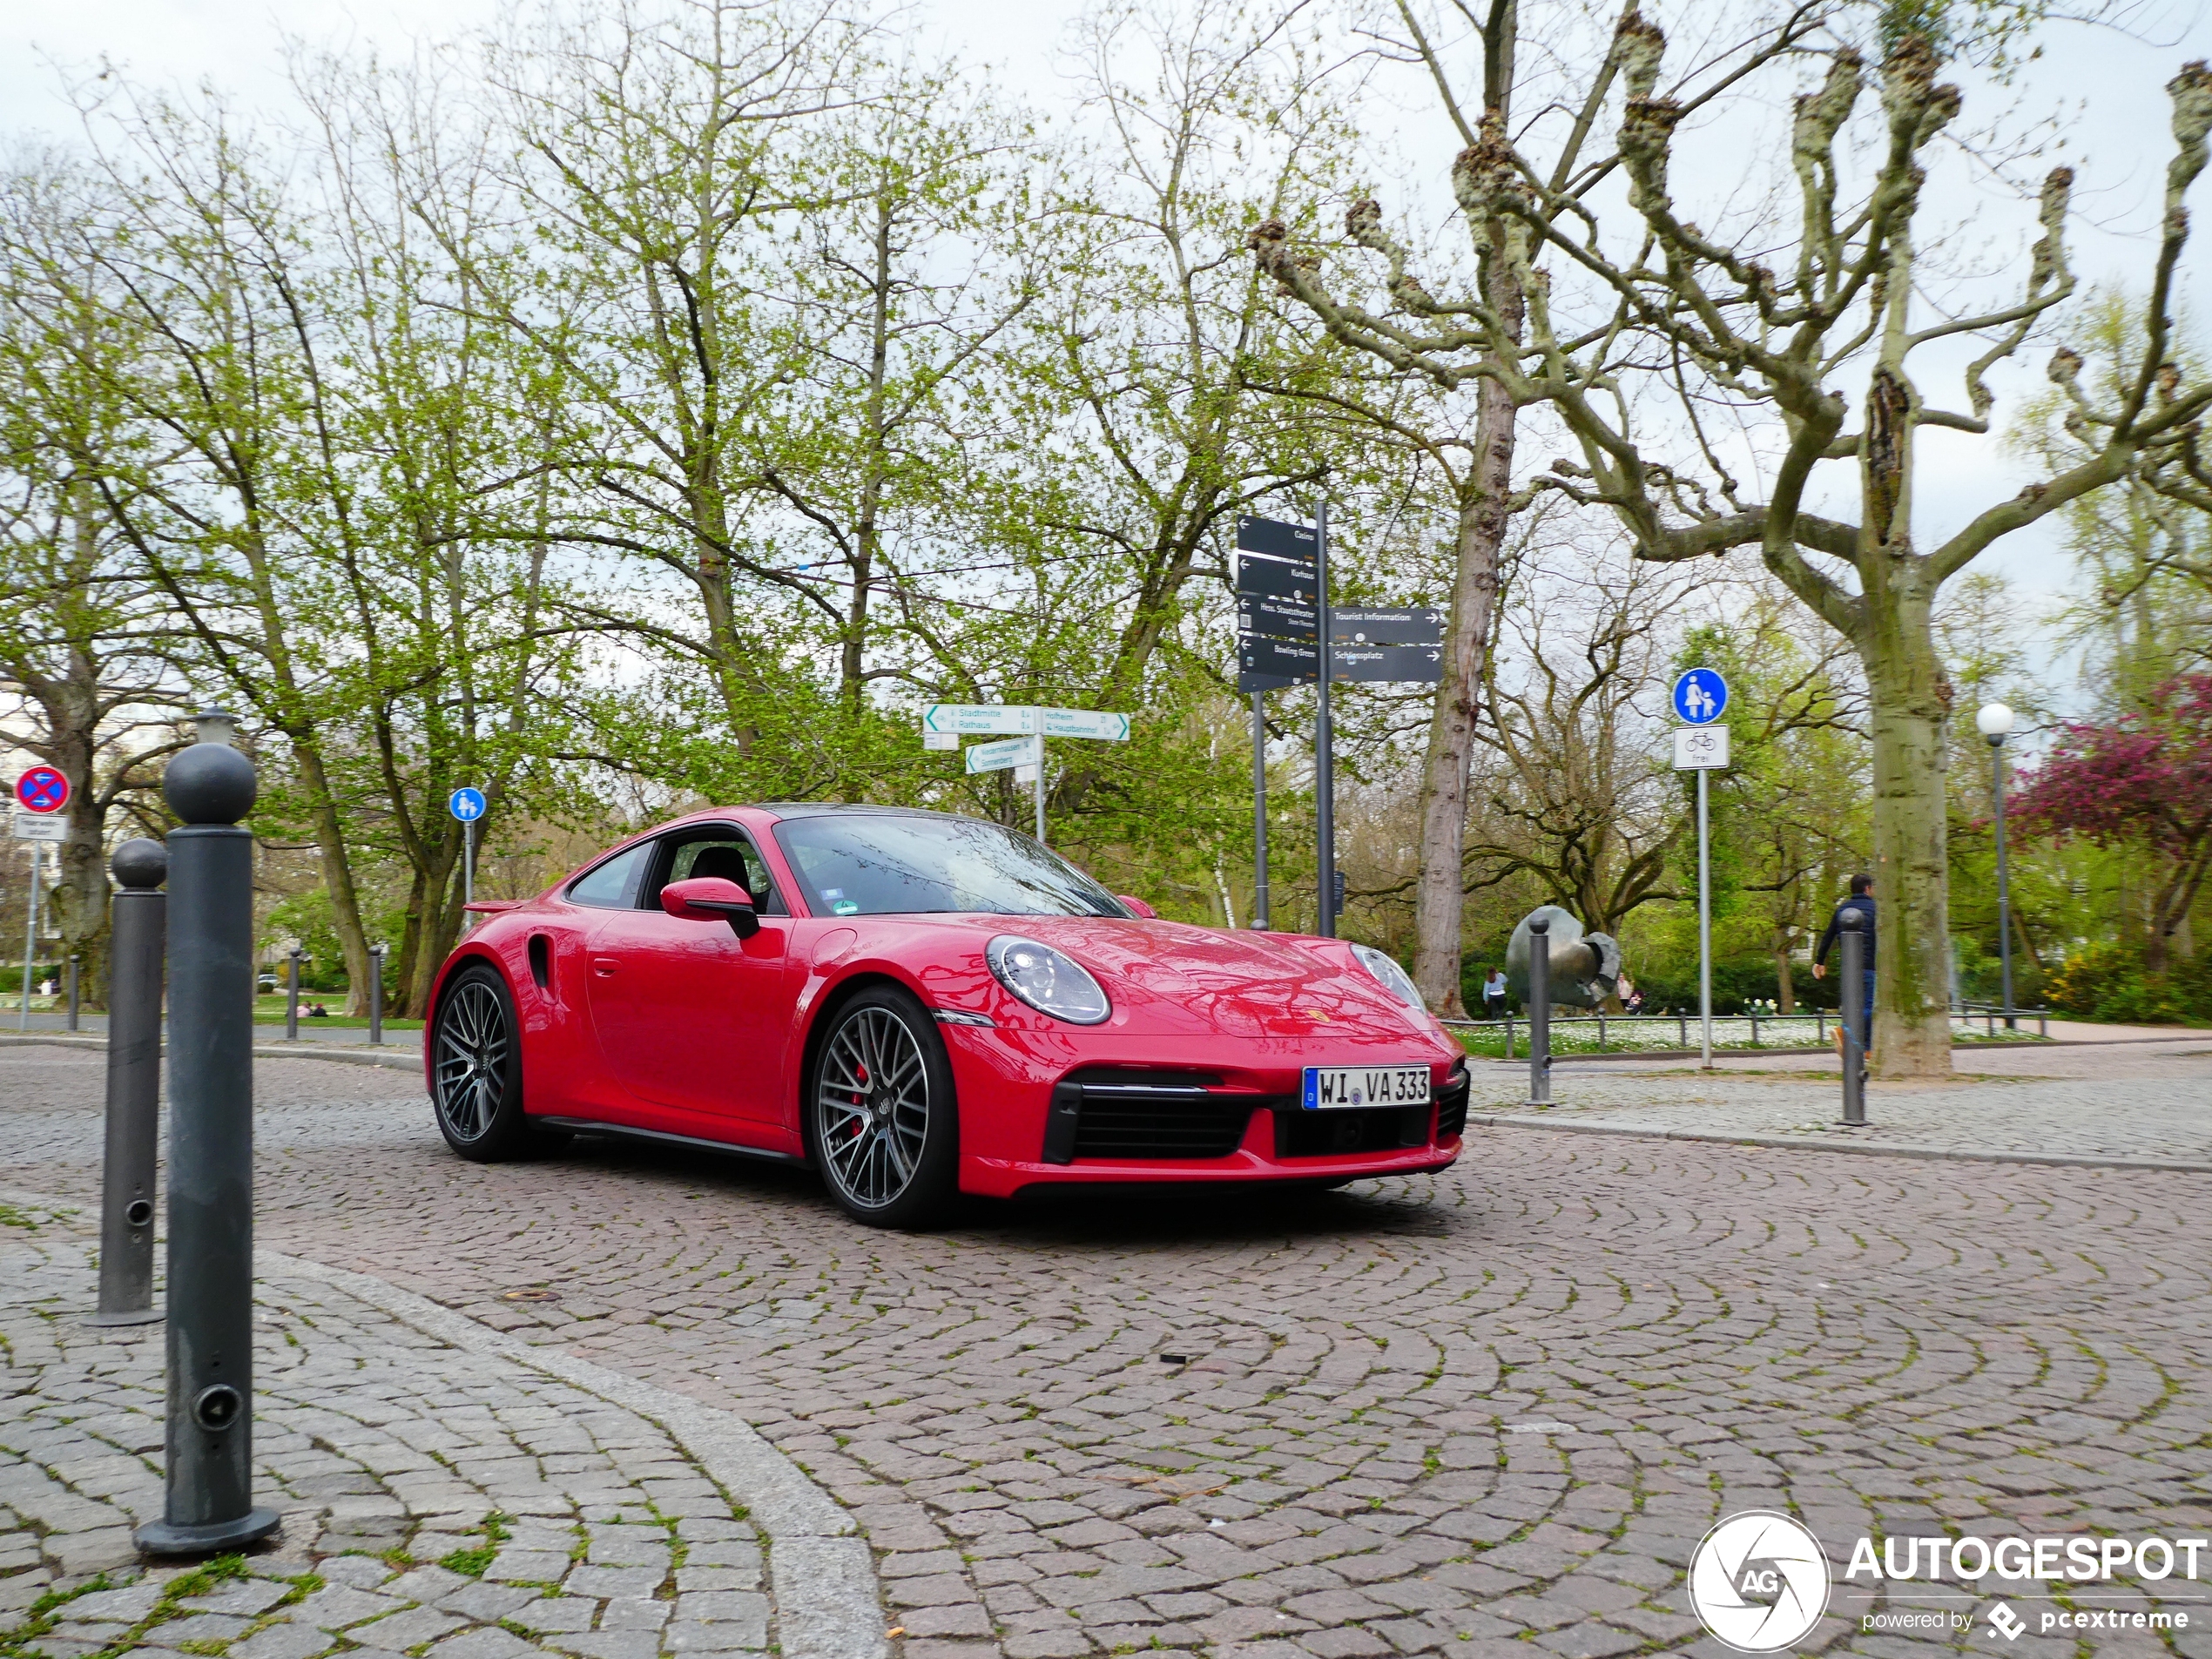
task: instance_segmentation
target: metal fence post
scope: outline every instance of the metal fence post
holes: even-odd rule
[[[237,823],[253,806],[258,785],[252,762],[227,744],[234,717],[209,713],[199,718],[202,740],[172,759],[164,777],[164,797],[185,826],[169,833],[171,1035],[167,1361],[168,1397],[164,1518],[138,1528],[138,1548],[155,1554],[214,1554],[238,1548],[273,1531],[280,1517],[252,1503],[253,1217],[253,1001],[255,987],[252,833]]]
[[[383,1042],[382,1028],[383,1009],[383,973],[388,945],[381,941],[370,947],[371,968],[369,993],[369,1044],[381,1045]]]
[[[1514,1058],[1514,1022],[1511,1015],[1507,1014],[1505,1018],[1505,1049],[1504,1058],[1509,1062]]]
[[[80,1028],[80,957],[73,954],[68,958],[68,1006],[66,1030],[76,1033]]]
[[[1548,1106],[1551,1100],[1550,1089],[1548,920],[1540,916],[1530,921],[1529,1013],[1530,1105]]]
[[[158,889],[166,874],[169,856],[159,841],[135,838],[118,846],[110,866],[122,889],[112,900],[98,1310],[87,1323],[105,1326],[149,1323],[162,1317],[152,1306],[152,1264],[158,1130],[163,951],[166,898]]]
[[[296,947],[288,951],[287,996],[286,1037],[287,1041],[297,1041],[299,1036],[299,1011],[302,950]]]
[[[1865,939],[1861,928],[1862,911],[1848,907],[1838,917],[1841,950],[1841,977],[1840,1046],[1842,1059],[1843,1123],[1862,1127],[1866,1122],[1865,1103],[1865,1035],[1867,1016],[1864,969]]]

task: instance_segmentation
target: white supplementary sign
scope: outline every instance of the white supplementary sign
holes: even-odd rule
[[[63,817],[36,813],[17,809],[12,815],[11,825],[13,840],[58,843],[67,840],[68,820]]]
[[[1673,767],[1676,770],[1703,770],[1728,768],[1731,761],[1729,728],[1716,725],[1680,728],[1673,732]]]
[[[972,745],[966,750],[966,771],[970,773],[1002,770],[1010,767],[1028,767],[1038,765],[1038,743],[1034,735]]]

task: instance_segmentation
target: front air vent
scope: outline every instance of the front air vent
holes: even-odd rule
[[[1446,1085],[1439,1091],[1436,1104],[1436,1138],[1440,1141],[1459,1136],[1464,1133],[1470,1095],[1471,1081],[1464,1062],[1456,1062]]]
[[[1285,1111],[1277,1114],[1277,1156],[1281,1158],[1334,1157],[1416,1147],[1427,1143],[1432,1107],[1424,1105],[1404,1108]]]
[[[1080,1160],[1200,1160],[1226,1157],[1242,1143],[1252,1110],[1276,1103],[1271,1097],[1214,1092],[1223,1080],[1215,1074],[1102,1068],[1074,1074],[1055,1087],[1043,1147],[1044,1162],[1064,1164]]]

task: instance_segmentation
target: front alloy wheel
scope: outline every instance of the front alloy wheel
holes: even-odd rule
[[[512,1005],[502,979],[487,964],[468,966],[456,974],[442,999],[434,1031],[434,1098],[439,1127],[450,1148],[466,1158],[486,1163],[513,1156],[529,1130],[523,1114],[520,1069]]]
[[[812,1094],[813,1138],[830,1193],[850,1215],[870,1224],[902,1227],[920,1226],[940,1213],[952,1196],[957,1134],[950,1070],[933,1021],[912,997],[888,987],[865,992],[838,1012],[816,1061]]]

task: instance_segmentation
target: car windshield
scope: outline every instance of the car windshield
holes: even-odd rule
[[[775,826],[777,840],[810,893],[811,908],[819,915],[979,913],[1016,915],[1129,915],[1127,909],[1096,883],[1029,838],[983,821],[963,819],[859,814],[790,819]]]

